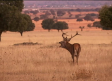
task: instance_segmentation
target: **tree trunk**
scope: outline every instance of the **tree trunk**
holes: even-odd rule
[[[1,39],[2,31],[0,31],[0,41],[1,43]]]
[[[48,32],[50,32],[50,29],[48,29]]]
[[[21,36],[23,36],[23,32],[20,32]]]

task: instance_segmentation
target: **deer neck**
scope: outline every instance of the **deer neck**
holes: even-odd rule
[[[66,48],[72,55],[73,51],[73,45],[67,42],[65,46],[65,50]]]

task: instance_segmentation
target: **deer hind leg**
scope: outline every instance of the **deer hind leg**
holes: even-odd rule
[[[77,64],[78,66],[78,61],[79,55],[76,56]]]
[[[81,49],[80,47],[77,52],[77,57],[76,55],[77,62],[77,66],[78,64],[78,60]]]
[[[73,62],[74,64],[74,53],[72,56]]]
[[[74,56],[77,56],[77,52],[78,51],[74,50]]]

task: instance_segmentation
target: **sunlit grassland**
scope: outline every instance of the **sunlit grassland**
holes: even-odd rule
[[[112,31],[87,31],[79,32],[81,35],[75,37],[69,42],[72,43],[80,43],[82,48],[79,59],[79,64],[78,66],[75,62],[73,65],[71,56],[68,51],[62,48],[60,48],[58,42],[62,40],[61,32],[53,31],[49,32],[45,31],[35,31],[31,32],[27,32],[23,33],[23,37],[21,37],[19,33],[9,32],[3,33],[2,36],[2,42],[0,42],[0,81],[111,81],[112,79],[111,77],[112,75]],[[28,45],[24,46],[22,45],[18,46],[14,46],[14,44],[18,43],[22,43],[23,42],[37,42],[43,44],[41,45]],[[75,31],[68,31],[68,32],[69,37],[77,32]]]

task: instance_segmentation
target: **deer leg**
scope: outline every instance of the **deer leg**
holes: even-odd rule
[[[78,56],[79,58],[78,54],[76,57],[77,61],[77,66],[78,64]]]
[[[74,53],[72,56],[73,62],[74,64]]]
[[[77,52],[78,51],[74,50],[74,56],[77,56]]]
[[[78,64],[78,60],[79,56],[79,52],[78,50],[76,58],[77,60],[77,66]]]

